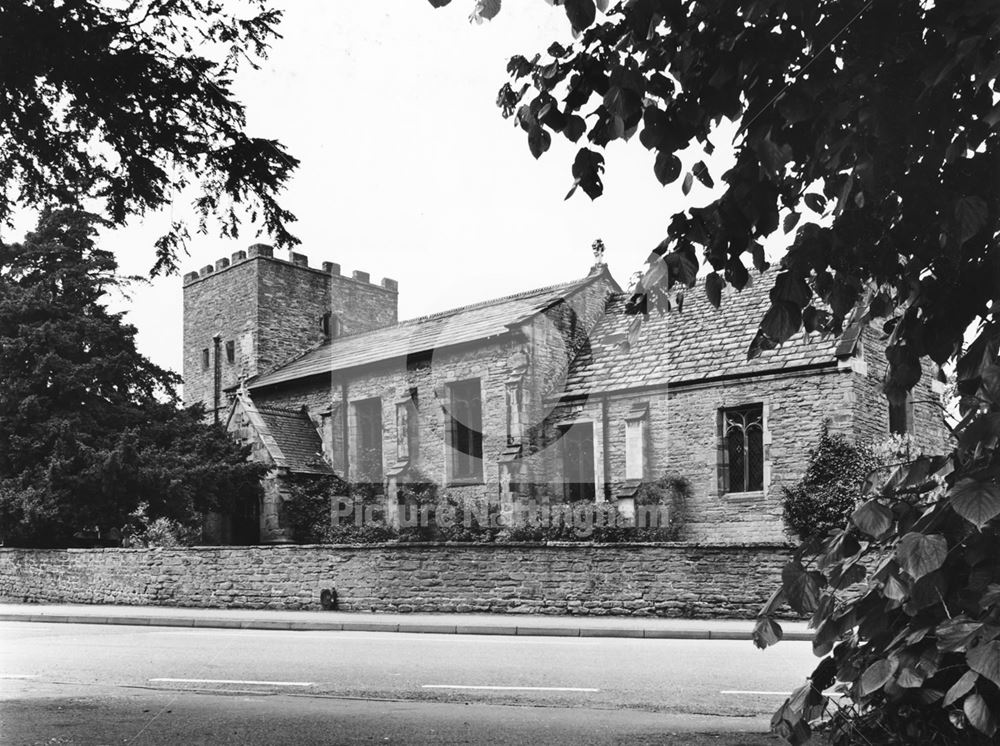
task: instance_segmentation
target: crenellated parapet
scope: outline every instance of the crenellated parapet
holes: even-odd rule
[[[185,286],[222,271],[254,259],[264,258],[278,262],[373,286],[398,294],[398,283],[395,279],[384,277],[380,283],[373,283],[369,272],[355,269],[349,276],[343,273],[340,263],[323,261],[319,268],[311,267],[308,256],[302,253],[291,251],[287,260],[274,256],[274,248],[267,244],[258,243],[250,245],[247,249],[234,252],[228,257],[221,257],[212,264],[206,265],[197,271],[189,272],[183,275],[183,282]]]

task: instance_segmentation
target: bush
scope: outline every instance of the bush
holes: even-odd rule
[[[149,508],[148,504],[142,502],[129,516],[129,522],[121,531],[121,546],[130,548],[147,547],[171,547],[190,546],[196,544],[200,538],[200,530],[196,527],[185,525],[178,521],[162,516],[150,519],[148,514]]]
[[[818,445],[809,452],[808,465],[803,479],[791,488],[784,488],[783,507],[784,520],[789,529],[802,541],[824,537],[831,531],[843,528],[855,508],[866,480],[883,462],[870,444],[854,444],[843,435],[829,433],[828,424],[824,424]]]
[[[346,487],[344,482],[336,476],[304,475],[293,475],[285,478],[286,495],[282,508],[282,516],[291,531],[292,539],[299,543],[320,543],[325,541],[332,525],[332,514],[333,500],[336,496],[346,494]]]

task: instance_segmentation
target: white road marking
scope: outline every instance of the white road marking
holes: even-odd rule
[[[264,681],[256,680],[240,680],[206,679],[170,678],[152,678],[147,681],[153,682],[176,683],[196,683],[219,684],[236,684],[249,685],[272,686],[307,687],[315,685],[311,682]]]
[[[596,688],[568,687],[549,687],[527,686],[503,686],[481,685],[455,685],[433,684],[426,684],[421,687],[427,689],[445,689],[478,690],[519,691],[549,691],[572,692],[599,692],[600,690]]]
[[[37,678],[38,675],[11,674],[10,674],[0,674],[0,679],[15,679],[19,680]]]

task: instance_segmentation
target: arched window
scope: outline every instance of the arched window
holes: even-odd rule
[[[722,431],[724,443],[723,488],[726,493],[738,493],[759,491],[763,489],[764,454],[763,433],[764,429],[762,404],[755,404],[738,408],[722,410]]]

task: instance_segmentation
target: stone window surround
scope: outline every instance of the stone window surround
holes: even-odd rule
[[[411,464],[415,463],[417,459],[419,432],[419,423],[415,392],[411,391],[409,395],[398,398],[395,403],[396,425],[395,445],[397,462],[407,462]]]
[[[648,418],[649,406],[648,402],[633,402],[631,410],[624,416],[625,444],[625,479],[628,482],[645,480],[648,460],[646,452],[647,448]],[[636,453],[635,448],[639,448]]]
[[[720,402],[716,408],[717,425],[717,496],[724,500],[735,502],[755,501],[768,496],[771,479],[771,463],[770,448],[772,440],[772,433],[770,427],[770,401],[767,396],[750,400],[743,400],[736,402]],[[763,459],[762,489],[753,491],[729,492],[725,489],[723,466],[727,457],[727,447],[722,425],[725,411],[749,407],[756,405],[762,406],[762,437]]]

